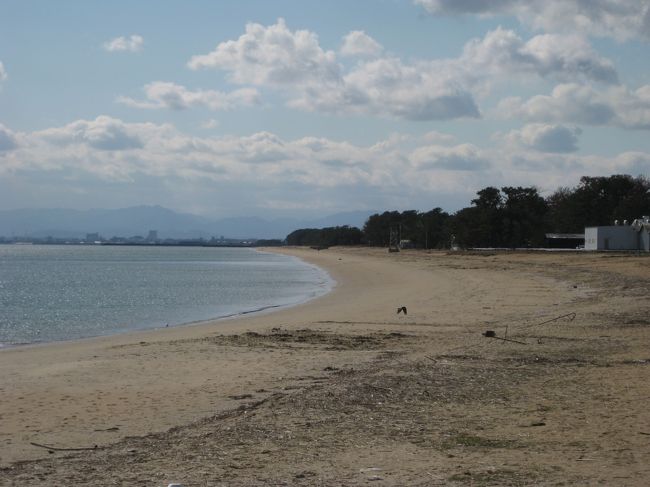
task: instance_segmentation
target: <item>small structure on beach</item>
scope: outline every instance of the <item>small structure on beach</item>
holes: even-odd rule
[[[400,252],[401,230],[401,225],[390,225],[389,242],[389,252]]]
[[[622,226],[617,220],[613,226],[589,227],[585,228],[585,250],[636,250],[650,252],[650,216],[643,216],[642,218],[636,219],[630,224],[624,220]]]
[[[585,241],[585,234],[565,233],[546,233],[545,236],[547,248],[560,249],[575,249],[584,247]]]

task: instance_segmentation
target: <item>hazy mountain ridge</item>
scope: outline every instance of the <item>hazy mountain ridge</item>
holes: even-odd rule
[[[157,230],[159,238],[209,238],[213,237],[238,238],[284,238],[291,232],[299,228],[317,228],[341,225],[361,226],[372,212],[363,211],[340,213],[316,219],[306,220],[285,218],[269,220],[257,217],[237,217],[214,219],[178,212],[159,206],[138,206],[120,209],[97,209],[83,210],[61,209],[24,209],[0,211],[0,237],[25,237],[42,238],[50,236],[56,238],[76,238],[83,237],[88,233],[98,233],[106,239],[115,236],[128,237],[137,235],[146,236],[149,230]]]

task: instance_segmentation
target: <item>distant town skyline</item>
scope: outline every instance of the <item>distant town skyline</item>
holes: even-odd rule
[[[63,2],[6,0],[0,18],[0,209],[35,208],[121,208],[137,205],[161,205],[178,211],[213,217],[247,216],[309,218],[356,210],[429,209],[438,206],[451,212],[469,204],[476,191],[489,185],[536,186],[544,196],[562,186],[575,186],[582,175],[650,175],[650,4],[644,0],[538,0],[472,1],[432,0],[279,1],[245,0],[230,2],[187,1],[91,2],[76,0]]]

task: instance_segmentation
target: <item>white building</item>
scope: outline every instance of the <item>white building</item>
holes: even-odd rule
[[[623,225],[593,227],[589,227],[585,228],[585,250],[639,250],[650,251],[650,217],[645,216],[641,219],[634,220],[629,226],[625,221]]]
[[[650,217],[645,215],[642,219],[638,219],[633,222],[631,226],[639,233],[639,249],[644,250],[650,252]]]

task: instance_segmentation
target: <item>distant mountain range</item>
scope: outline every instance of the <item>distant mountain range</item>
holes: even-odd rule
[[[25,209],[0,211],[0,236],[6,237],[59,238],[82,238],[88,233],[98,233],[106,239],[114,236],[129,237],[137,235],[146,236],[150,230],[157,230],[159,238],[204,238],[219,237],[243,239],[259,239],[284,238],[293,231],[299,228],[318,228],[345,225],[362,227],[369,215],[374,212],[363,211],[340,213],[314,220],[284,219],[267,220],[256,217],[245,217],[214,219],[188,214],[179,213],[160,206],[138,206],[121,209],[98,209],[82,210],[60,209]]]

